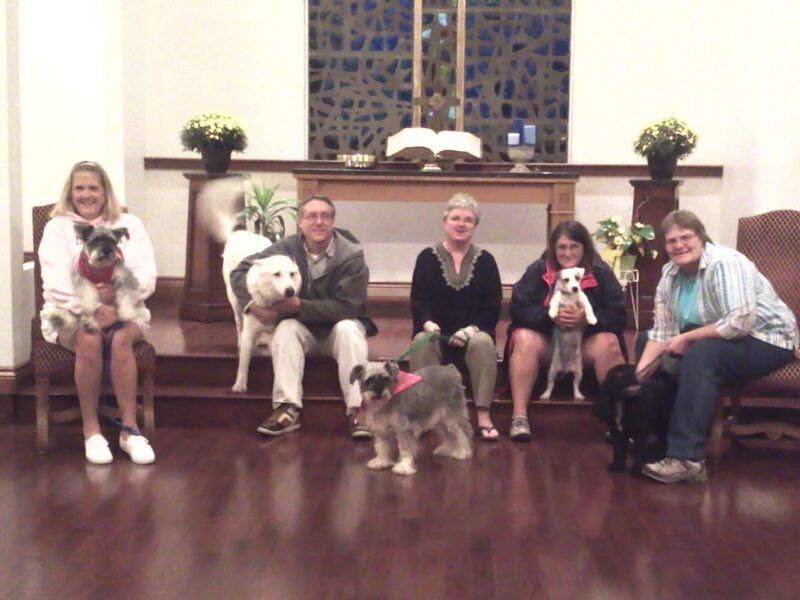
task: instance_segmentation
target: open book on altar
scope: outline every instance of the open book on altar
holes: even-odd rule
[[[436,132],[427,128],[406,128],[389,137],[387,141],[387,157],[393,157],[424,160],[432,160],[436,158],[449,160],[463,158],[481,158],[481,142],[480,138],[468,132],[460,131],[446,131]]]

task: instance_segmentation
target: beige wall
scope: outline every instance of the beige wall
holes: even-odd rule
[[[4,195],[18,176],[22,195],[12,193],[9,231],[22,232],[24,247],[30,249],[30,206],[55,201],[70,164],[89,157],[103,162],[132,210],[144,218],[155,242],[161,275],[183,276],[186,216],[186,185],[180,173],[144,173],[143,156],[182,156],[177,133],[189,114],[210,108],[232,112],[246,125],[251,142],[245,157],[260,159],[303,158],[306,145],[306,2],[271,0],[71,0],[15,0],[5,5],[12,17],[2,30],[19,34],[19,103],[8,110],[20,112],[21,151],[6,157],[0,166],[7,172]],[[570,148],[573,163],[642,163],[631,151],[631,138],[650,120],[671,113],[688,120],[700,135],[700,144],[687,164],[724,164],[723,181],[688,179],[681,188],[682,205],[697,209],[713,237],[732,244],[738,216],[793,205],[800,172],[793,164],[800,152],[800,88],[790,73],[798,72],[800,9],[794,0],[776,0],[756,9],[749,0],[672,0],[667,11],[664,3],[635,0],[574,0]],[[341,221],[363,236],[375,280],[408,280],[416,251],[438,237],[438,213],[432,206],[396,207],[392,227],[386,227],[386,206],[341,206]],[[500,206],[489,209],[478,239],[498,256],[505,280],[511,282],[544,245],[544,218],[535,219],[536,209]],[[578,186],[577,215],[590,226],[610,213],[624,215],[632,194],[627,178],[583,178]],[[8,270],[10,246],[4,238],[2,248]],[[286,180],[283,189],[292,192],[292,181]],[[19,18],[8,8],[19,5]],[[517,226],[537,220],[531,228]]]

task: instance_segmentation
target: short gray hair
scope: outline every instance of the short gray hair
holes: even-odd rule
[[[480,221],[480,210],[476,201],[471,195],[464,193],[457,193],[448,200],[443,216],[443,220],[447,219],[450,212],[456,209],[465,209],[470,210],[473,212],[475,219],[475,224],[478,225]]]

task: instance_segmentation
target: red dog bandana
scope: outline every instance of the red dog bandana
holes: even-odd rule
[[[393,390],[393,394],[397,394],[408,389],[422,380],[421,376],[411,373],[399,371],[397,377]]]
[[[94,284],[103,283],[110,283],[115,266],[114,263],[107,267],[98,269],[90,265],[88,261],[88,256],[85,252],[81,252],[78,263],[78,271],[80,275],[89,281]],[[122,252],[118,247],[117,251],[117,255],[122,261]]]

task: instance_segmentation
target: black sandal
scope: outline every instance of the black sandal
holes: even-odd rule
[[[490,426],[478,426],[478,436],[481,441],[488,443],[495,443],[500,440],[500,436],[498,430],[492,425]],[[496,435],[492,436],[491,433],[495,431]]]

